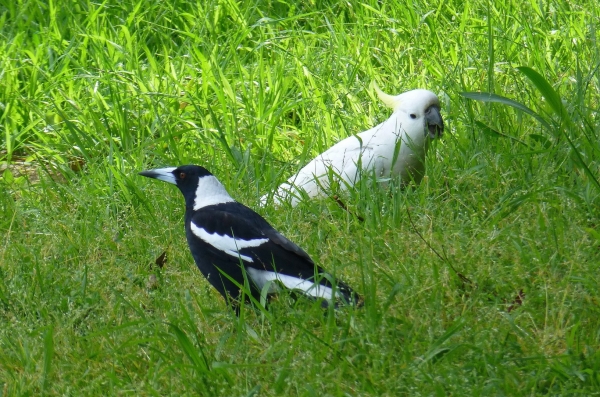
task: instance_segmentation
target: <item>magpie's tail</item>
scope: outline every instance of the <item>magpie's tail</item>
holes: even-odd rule
[[[338,302],[342,305],[348,305],[357,307],[361,307],[364,305],[364,301],[363,297],[356,292],[349,286],[341,281],[337,281],[336,288],[337,288],[336,295],[343,302]],[[336,302],[336,307],[340,306]]]

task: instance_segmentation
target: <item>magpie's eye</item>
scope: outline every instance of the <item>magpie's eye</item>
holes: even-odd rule
[[[187,175],[183,172],[180,172],[179,175],[179,179],[184,179],[186,176]]]
[[[410,114],[411,119],[416,119],[417,118],[416,114]]]

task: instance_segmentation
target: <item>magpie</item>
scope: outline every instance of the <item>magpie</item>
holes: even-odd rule
[[[296,206],[303,196],[315,198],[329,195],[329,186],[332,175],[338,182],[342,190],[355,185],[365,171],[374,171],[378,179],[386,180],[390,177],[398,177],[403,186],[413,181],[419,184],[425,172],[425,157],[431,140],[440,137],[444,130],[444,124],[441,116],[439,99],[433,92],[423,89],[417,89],[395,96],[384,94],[374,82],[372,83],[381,101],[394,110],[388,120],[368,130],[342,140],[316,157],[280,186],[272,195],[275,204],[289,201],[292,206]],[[264,194],[260,204],[265,205],[270,194]]]
[[[206,278],[233,306],[238,314],[243,287],[248,279],[251,295],[258,300],[264,287],[269,294],[277,291],[280,285],[313,298],[322,299],[324,305],[342,303],[359,306],[363,300],[351,288],[316,265],[307,253],[276,230],[260,215],[232,198],[218,179],[205,168],[195,165],[184,165],[176,168],[172,167],[141,171],[140,175],[174,184],[178,187],[185,199],[185,228],[188,245],[198,268]]]

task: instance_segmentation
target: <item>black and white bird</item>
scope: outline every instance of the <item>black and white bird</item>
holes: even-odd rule
[[[399,177],[402,186],[411,182],[420,183],[425,173],[425,157],[428,150],[430,140],[440,137],[444,129],[444,124],[440,112],[440,103],[438,98],[432,91],[417,89],[395,96],[383,93],[375,83],[373,85],[380,99],[388,106],[393,109],[393,113],[388,120],[366,131],[344,139],[316,157],[279,187],[273,194],[273,200],[275,204],[289,201],[292,206],[296,206],[305,195],[311,198],[328,196],[332,179],[337,180],[342,191],[355,185],[364,173],[375,172],[376,178],[384,181],[391,177]],[[269,195],[265,194],[261,199],[262,204],[266,203]]]
[[[273,228],[262,216],[232,198],[217,178],[204,168],[196,165],[156,169],[139,172],[143,176],[157,179],[177,185],[184,197],[186,206],[185,217],[185,228],[188,244],[193,257],[199,269],[208,280],[227,300],[231,299],[236,311],[241,297],[241,288],[248,279],[251,294],[258,300],[267,283],[271,282],[265,291],[269,293],[276,292],[279,285],[314,298],[324,299],[324,303],[339,302],[358,305],[360,298],[350,287],[334,278],[313,262],[308,254]]]

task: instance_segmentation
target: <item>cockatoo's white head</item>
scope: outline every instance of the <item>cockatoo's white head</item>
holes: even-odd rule
[[[440,137],[443,133],[444,129],[444,124],[440,112],[440,105],[438,97],[431,91],[423,89],[417,89],[406,92],[396,96],[389,95],[380,90],[376,83],[373,82],[373,86],[379,98],[389,107],[393,109],[395,113],[400,112],[404,113],[407,117],[403,117],[407,122],[415,125],[416,127],[423,126],[424,133],[429,135],[432,139]],[[407,131],[411,126],[405,125],[404,127]]]

